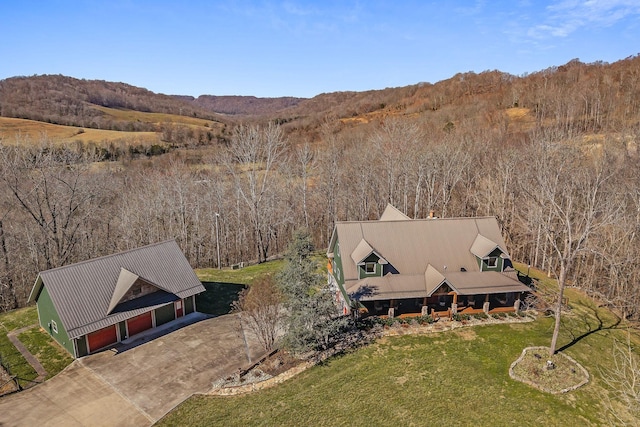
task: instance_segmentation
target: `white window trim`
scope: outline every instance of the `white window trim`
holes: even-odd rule
[[[374,262],[366,262],[365,265],[365,273],[368,274],[372,274],[376,273],[376,263]],[[372,271],[369,271],[369,267],[372,267]]]
[[[51,327],[53,332],[57,334],[58,333],[58,329],[57,324],[54,320],[51,320]]]
[[[486,263],[487,267],[492,268],[496,268],[498,265],[498,257],[487,257],[486,259]],[[491,260],[494,260],[494,263],[491,263]]]

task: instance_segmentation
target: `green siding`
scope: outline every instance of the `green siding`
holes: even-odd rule
[[[184,300],[184,309],[185,315],[194,312],[194,297],[192,296],[188,297]]]
[[[83,356],[88,355],[88,349],[87,347],[86,336],[83,336],[75,340],[77,341],[76,342],[78,351],[78,357],[82,357]]]
[[[120,335],[120,339],[124,340],[127,336],[126,327],[126,321],[124,321],[118,323],[119,331]]]
[[[334,270],[333,275],[339,285],[342,286],[344,285],[344,275],[342,265],[342,261],[340,255],[339,246],[339,242],[336,238],[336,243],[333,249],[334,256],[333,263],[333,268]]]
[[[159,326],[169,322],[175,319],[175,315],[174,304],[172,303],[161,307],[155,310],[156,326]]]
[[[365,269],[365,265],[358,265],[359,273],[359,278],[361,279],[369,277],[381,277],[382,273],[383,265],[378,263],[379,257],[374,254],[372,254],[364,260],[365,263],[370,262],[375,262],[375,272],[367,274]]]
[[[40,324],[43,329],[50,333],[53,338],[68,351],[71,355],[75,357],[73,341],[69,339],[67,332],[56,310],[45,285],[42,290],[37,299],[37,306]],[[50,326],[52,321],[56,322],[58,333],[54,332],[52,327]]]
[[[487,264],[487,260],[486,259],[481,261],[481,271],[494,271],[501,272],[503,268],[503,264],[504,260],[501,257],[502,253],[499,249],[495,249],[491,254],[488,255],[491,257],[495,257],[497,258],[497,262],[495,267],[491,267]]]

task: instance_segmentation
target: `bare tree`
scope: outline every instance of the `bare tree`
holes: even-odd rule
[[[613,363],[612,367],[601,371],[602,378],[605,384],[609,387],[610,391],[604,394],[604,400],[610,420],[613,424],[620,425],[637,425],[638,419],[640,419],[640,358],[631,344],[630,334],[628,334],[625,345],[615,340],[612,352],[611,359]],[[611,398],[609,393],[613,394],[614,398]]]
[[[528,197],[529,205],[530,224],[539,228],[554,254],[558,268],[558,294],[555,309],[555,324],[550,347],[550,354],[555,354],[561,321],[561,316],[565,287],[579,257],[582,253],[592,250],[587,244],[594,233],[613,221],[621,205],[608,200],[611,193],[607,191],[615,172],[609,161],[607,152],[600,154],[594,153],[585,157],[580,151],[567,145],[554,144],[542,142],[531,154],[532,167],[528,179],[520,182],[521,188]]]
[[[93,152],[78,152],[65,147],[55,145],[46,139],[43,143],[31,149],[26,149],[15,146],[0,146],[0,179],[8,188],[18,205],[31,220],[41,240],[32,242],[34,251],[44,262],[44,267],[48,269],[70,263],[77,255],[76,248],[82,238],[82,233],[90,233],[91,225],[95,215],[100,206],[102,190],[98,172],[91,170],[92,163],[100,158]]]
[[[309,187],[309,175],[312,174],[314,168],[316,167],[315,162],[315,153],[307,142],[295,150],[295,155],[299,169],[300,190],[302,201],[302,208],[304,219],[304,224],[305,228],[309,229],[309,214],[308,209]]]
[[[284,148],[285,140],[281,128],[271,123],[265,127],[243,125],[236,128],[231,144],[220,158],[233,179],[238,196],[248,210],[248,215],[252,224],[258,261],[262,263],[266,260],[271,239],[273,235],[273,225],[268,221],[274,218],[271,211],[273,204],[269,199],[275,197],[274,178],[273,174]]]
[[[234,302],[232,306],[234,311],[240,313],[242,320],[246,323],[250,330],[254,332],[263,348],[268,352],[273,349],[278,338],[282,327],[283,316],[282,305],[283,299],[278,287],[272,277],[267,275],[257,279],[247,288],[241,292],[238,300]]]

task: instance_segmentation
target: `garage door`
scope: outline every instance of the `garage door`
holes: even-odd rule
[[[127,320],[128,334],[129,337],[149,329],[152,328],[152,316],[151,311]]]
[[[99,330],[88,334],[88,338],[89,350],[90,353],[117,342],[116,324]]]

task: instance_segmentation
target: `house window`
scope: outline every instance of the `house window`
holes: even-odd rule
[[[137,285],[131,288],[131,293],[133,297],[140,295],[142,291],[142,289],[140,285]]]
[[[53,320],[51,320],[51,328],[54,333],[58,333],[57,323]]]
[[[369,262],[365,263],[365,273],[368,274],[374,274],[376,271],[376,263],[372,262]]]
[[[498,258],[496,257],[489,257],[486,261],[487,266],[490,267],[494,268],[497,267],[498,263]]]

